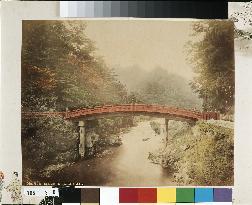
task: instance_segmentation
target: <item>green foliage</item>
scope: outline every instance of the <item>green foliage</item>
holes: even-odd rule
[[[232,128],[228,128],[201,121],[202,122],[197,122],[196,126],[192,129],[172,137],[165,151],[158,153],[159,163],[165,167],[169,167],[175,171],[174,177],[177,183],[183,185],[203,185],[201,186],[233,185],[234,167],[234,150],[233,143],[234,145],[233,137],[234,133]]]
[[[202,122],[198,123],[198,129],[199,133],[194,137],[198,140],[193,140],[194,144],[185,152],[180,161],[178,161],[175,165],[177,168],[177,176],[179,176],[179,173],[186,170],[186,176],[188,176],[189,182],[194,184],[201,185],[233,185],[234,167],[233,156],[233,134],[234,136],[233,129],[226,128]],[[183,179],[176,177],[183,183],[185,182]]]
[[[28,160],[32,168],[42,168],[51,164],[64,163],[73,161],[78,158],[78,135],[76,127],[78,127],[73,123],[65,120],[61,118],[52,117],[52,118],[47,117],[41,118],[32,120],[22,120],[22,155],[24,160]]]
[[[107,67],[102,58],[96,56],[94,43],[86,36],[85,32],[86,24],[82,21],[53,21],[23,21],[22,58],[21,70],[22,74],[22,93],[21,98],[22,111],[33,111],[37,112],[46,111],[65,111],[66,108],[71,109],[77,109],[91,107],[104,104],[117,104],[127,102],[127,92],[124,86],[117,80],[113,70]],[[78,154],[78,146],[77,125],[59,118],[37,118],[39,119],[22,120],[22,143],[23,161],[26,168],[30,167],[44,169],[46,166],[52,168],[75,161]],[[118,123],[117,119],[111,119],[107,127],[102,126],[97,130],[101,130],[107,135],[116,132],[116,127]],[[106,125],[105,119],[103,125]]]
[[[234,102],[235,79],[234,62],[234,52],[233,29],[233,23],[230,21],[219,22],[221,21],[210,21],[206,22],[198,22],[193,24],[194,33],[193,34],[194,40],[189,42],[187,46],[188,58],[189,62],[194,66],[194,71],[197,75],[191,83],[192,88],[203,100],[203,109],[209,111],[218,111],[225,113],[232,109]]]
[[[78,21],[23,21],[22,62],[22,106],[23,110],[32,110],[36,111],[49,109],[60,110],[65,110],[67,106],[69,108],[91,107],[105,103],[110,104],[120,103],[126,100],[127,96],[126,90],[122,84],[116,80],[115,75],[105,64],[101,58],[95,56],[95,50],[94,43],[85,36],[85,23]]]

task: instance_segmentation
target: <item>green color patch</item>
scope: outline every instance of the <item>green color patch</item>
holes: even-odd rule
[[[176,202],[194,202],[194,188],[177,188],[176,191]]]

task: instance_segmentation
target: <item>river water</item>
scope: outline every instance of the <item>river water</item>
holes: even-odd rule
[[[123,143],[120,147],[111,147],[107,154],[100,158],[95,158],[81,161],[61,171],[57,176],[58,179],[53,179],[57,181],[79,183],[86,185],[90,185],[97,186],[101,185],[106,186],[160,186],[175,185],[172,181],[172,174],[166,169],[157,164],[153,164],[148,158],[149,153],[163,146],[162,140],[165,134],[163,130],[164,126],[164,119],[156,119],[155,121],[162,124],[162,131],[160,135],[156,134],[150,126],[150,121],[141,122],[135,127],[131,128],[129,132],[121,134],[121,136]]]

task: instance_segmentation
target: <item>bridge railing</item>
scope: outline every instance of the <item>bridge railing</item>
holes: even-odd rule
[[[216,120],[220,120],[220,113],[216,112],[203,112],[202,115],[202,119],[204,120],[208,120],[212,119]]]
[[[91,109],[74,110],[69,113],[67,113],[66,118],[72,118],[80,116],[85,116],[98,114],[116,112],[139,112],[158,113],[165,114],[169,113],[169,114],[183,117],[194,118],[202,118],[202,114],[200,112],[183,109],[161,105],[156,105],[136,104],[124,104],[122,105],[108,105],[95,107]]]
[[[92,108],[88,109],[90,108],[77,109],[72,111],[62,112],[28,112],[22,113],[22,115],[28,117],[28,116],[32,117],[37,116],[63,116],[67,119],[69,119],[81,117],[86,117],[94,115],[101,114],[117,112],[139,112],[165,114],[173,115],[177,117],[187,118],[192,119],[198,120],[199,119],[207,120],[212,119],[220,119],[220,117],[219,113],[213,112],[201,112],[193,110],[188,110],[175,107],[169,107],[164,105],[160,105],[132,104],[124,104],[122,105],[111,105],[99,106]]]

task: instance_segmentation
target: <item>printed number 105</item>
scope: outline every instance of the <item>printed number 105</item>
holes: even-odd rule
[[[28,195],[35,195],[35,191],[27,191]]]

